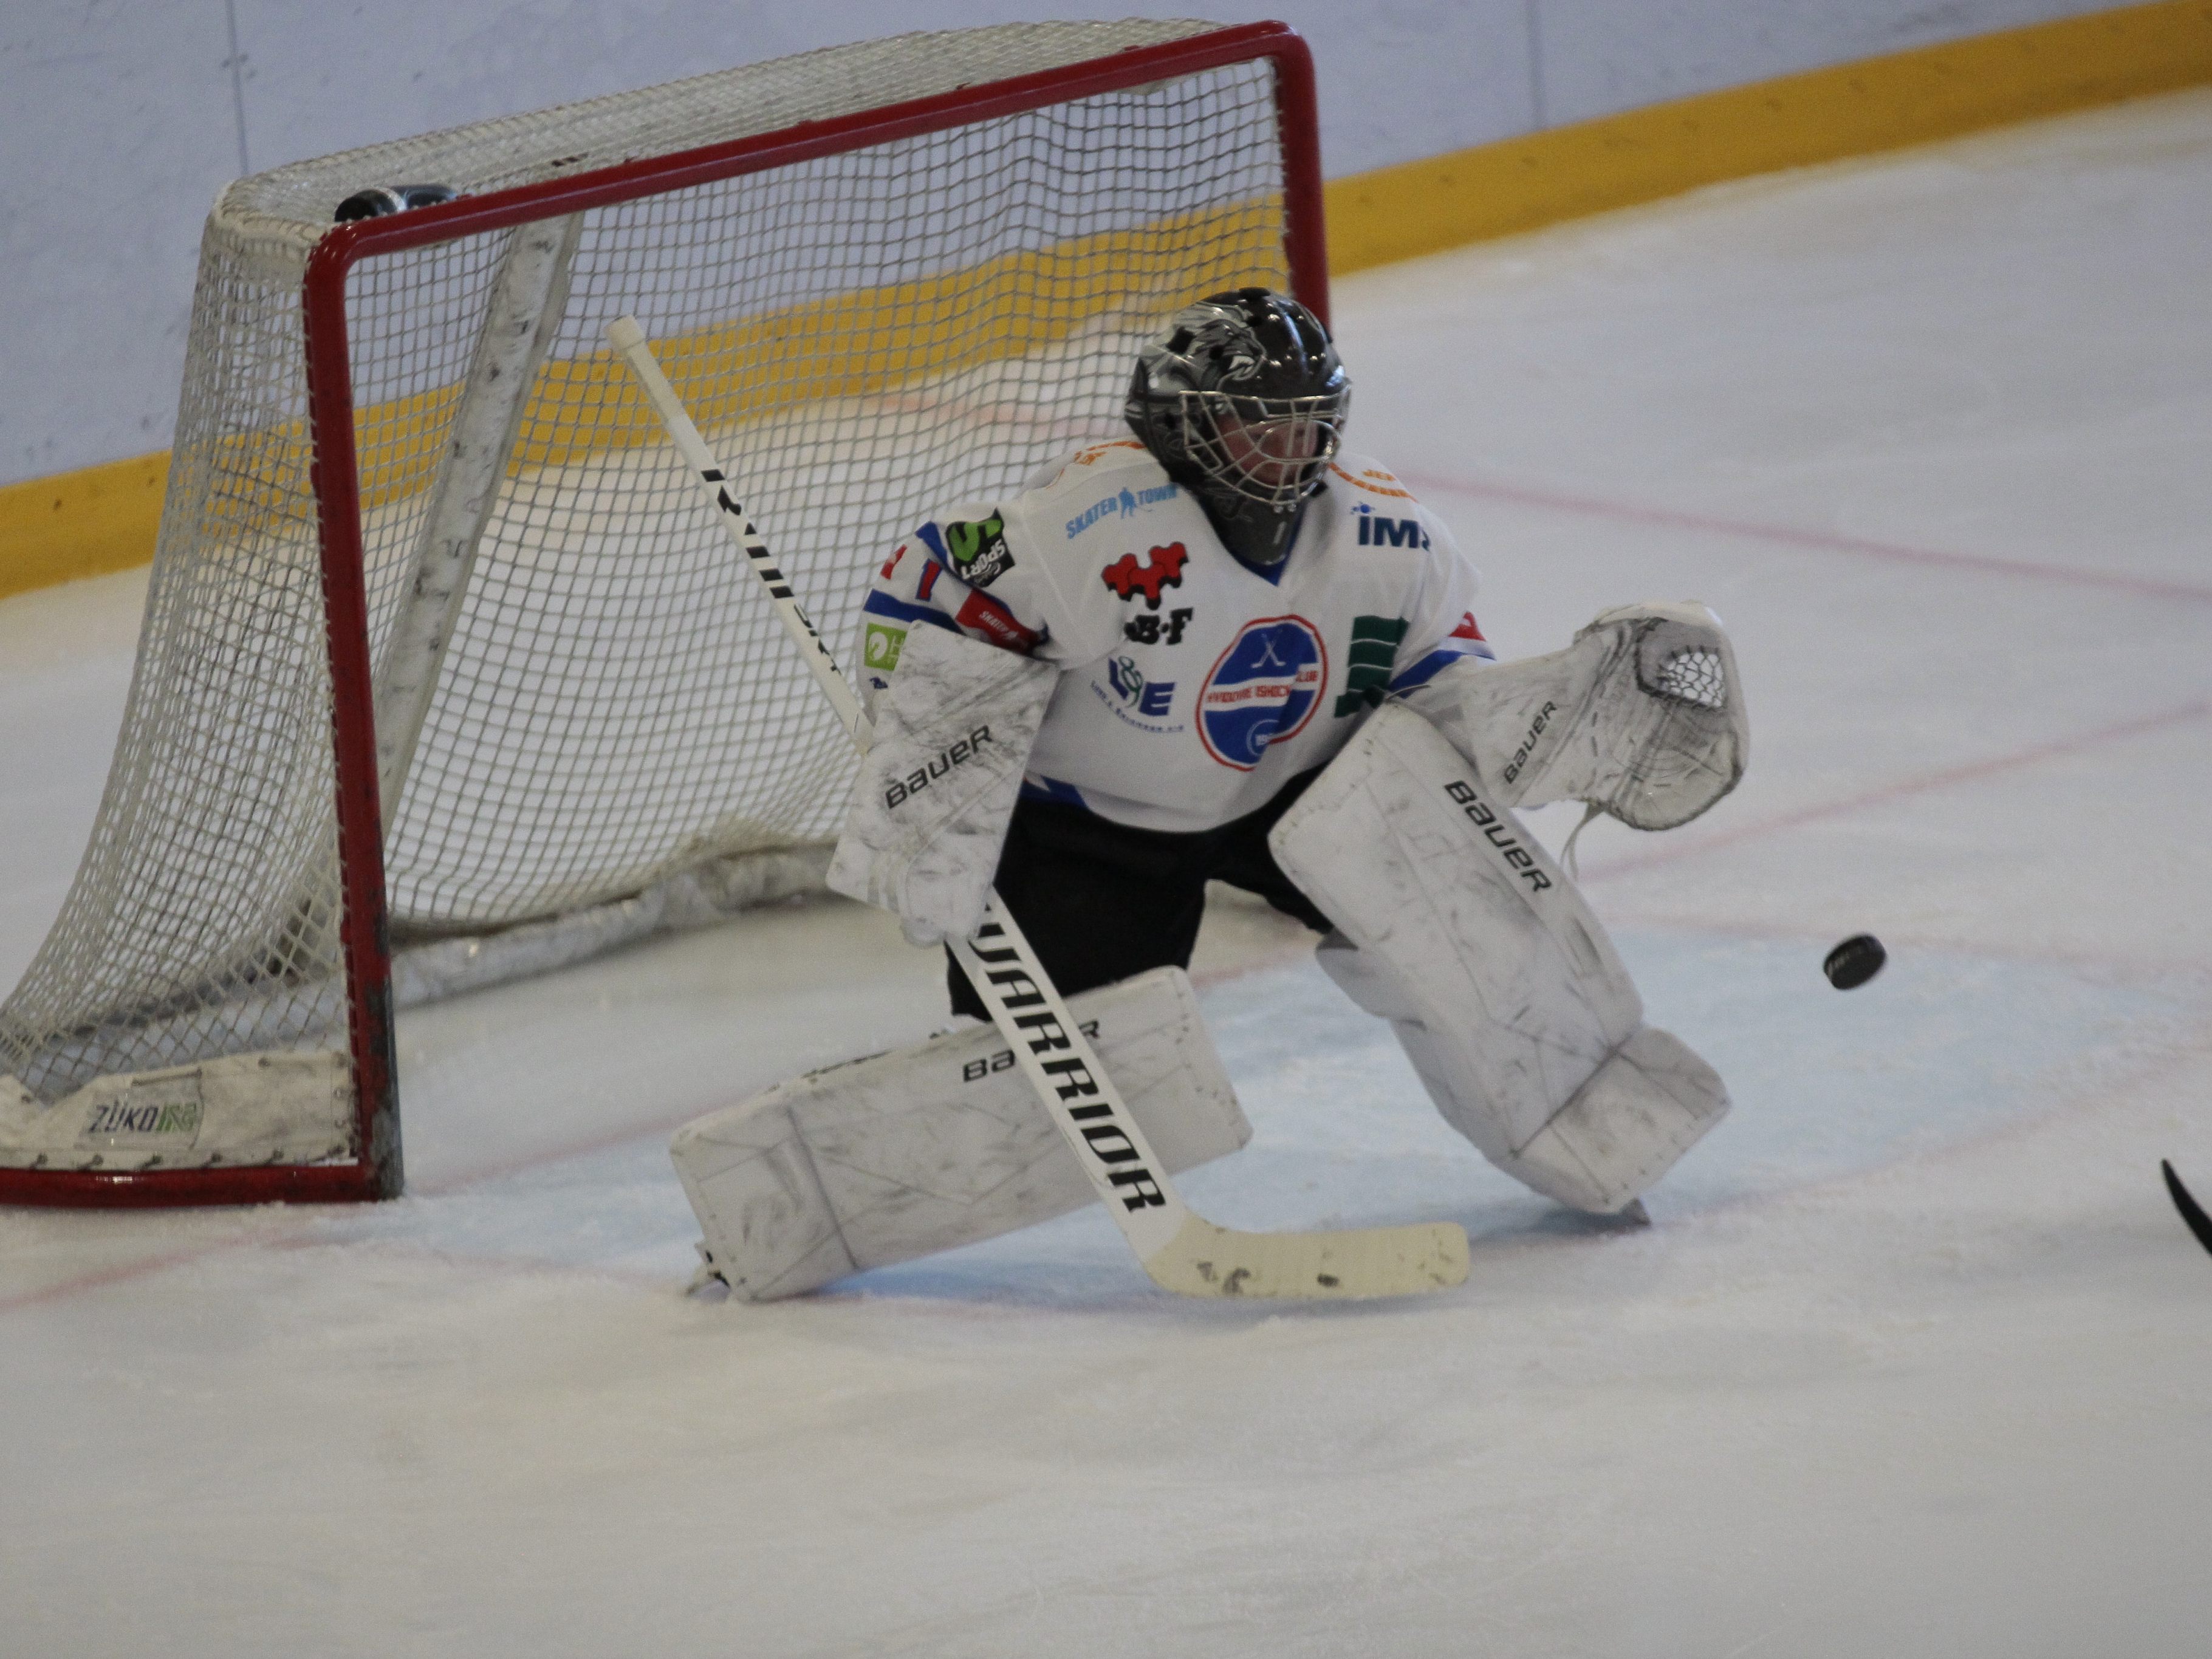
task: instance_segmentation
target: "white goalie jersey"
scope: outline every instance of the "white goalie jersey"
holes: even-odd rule
[[[1051,664],[1061,672],[1028,761],[1023,793],[1068,802],[1133,827],[1180,833],[1206,830],[1259,809],[1295,776],[1327,764],[1386,695],[1413,696],[1452,663],[1492,658],[1472,611],[1478,577],[1445,529],[1388,472],[1367,459],[1340,454],[1281,565],[1264,574],[1238,562],[1218,539],[1199,504],[1134,441],[1104,442],[1077,452],[1042,483],[1006,501],[964,503],[923,523],[882,564],[866,602],[863,664],[871,697],[888,687],[912,628],[945,628]]]

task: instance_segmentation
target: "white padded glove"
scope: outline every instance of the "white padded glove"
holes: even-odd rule
[[[1604,611],[1564,651],[1502,664],[1454,665],[1407,698],[1474,766],[1504,806],[1534,806],[1566,798],[1580,799],[1641,830],[1670,829],[1696,817],[1735,787],[1747,761],[1749,732],[1741,686],[1731,646],[1717,617],[1701,604],[1650,602]]]
[[[889,688],[875,700],[873,742],[863,763],[826,881],[832,890],[895,911],[908,940],[920,946],[971,937],[979,927],[1026,761],[1059,675],[1054,667],[939,628],[923,626],[908,631]]]

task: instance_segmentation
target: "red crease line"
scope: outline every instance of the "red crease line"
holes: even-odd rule
[[[204,1257],[243,1243],[263,1242],[233,1237],[205,1244],[178,1253],[122,1263],[0,1300],[0,1316],[186,1265]]]
[[[2007,755],[1923,775],[1821,805],[1802,809],[1684,844],[1600,864],[1581,877],[1584,883],[1610,879],[1811,823],[2008,772],[2128,738],[2203,718],[2212,712],[2212,700],[2201,700],[2092,732],[2050,741]]]
[[[1979,555],[1922,549],[1872,539],[1497,483],[1400,472],[1401,480],[1419,489],[1506,501],[1615,520],[1916,564],[2111,590],[2142,597],[2212,604],[2212,587],[2162,579],[2077,569]]]

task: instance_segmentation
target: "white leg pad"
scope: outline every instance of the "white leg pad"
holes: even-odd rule
[[[1320,963],[1359,1006],[1389,1020],[1439,1111],[1492,1162],[1537,1191],[1576,1208],[1607,1214],[1630,1205],[1727,1111],[1728,1096],[1717,1075],[1675,1037],[1643,1024],[1642,1002],[1603,929],[1564,873],[1484,786],[1478,772],[1416,713],[1386,704],[1279,822],[1270,840],[1280,866],[1338,926],[1319,951]]]
[[[945,1033],[924,1043],[816,1072],[684,1127],[671,1145],[676,1169],[702,1224],[708,1264],[743,1299],[793,1297],[849,1274],[1001,1235],[1096,1201],[1089,1182],[993,1026]],[[1206,1031],[1186,975],[1165,967],[1067,1000],[1168,1170],[1177,1173],[1243,1146],[1251,1132]]]
[[[1539,1191],[1578,1207],[1606,1214],[1624,1208],[1658,1180],[1726,1112],[1729,1102],[1718,1074],[1675,1036],[1644,1024],[1638,1027],[1515,1157],[1508,1170]]]

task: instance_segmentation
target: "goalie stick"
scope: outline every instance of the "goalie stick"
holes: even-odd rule
[[[1468,1245],[1463,1229],[1450,1222],[1339,1231],[1254,1233],[1223,1228],[1194,1213],[1184,1203],[1015,921],[994,893],[976,938],[951,946],[1031,1085],[1150,1277],[1167,1291],[1198,1297],[1370,1297],[1409,1294],[1459,1285],[1468,1272]],[[778,616],[858,748],[865,753],[872,737],[868,718],[656,361],[636,320],[626,314],[607,325],[607,337],[631,368],[672,441],[771,597]]]

